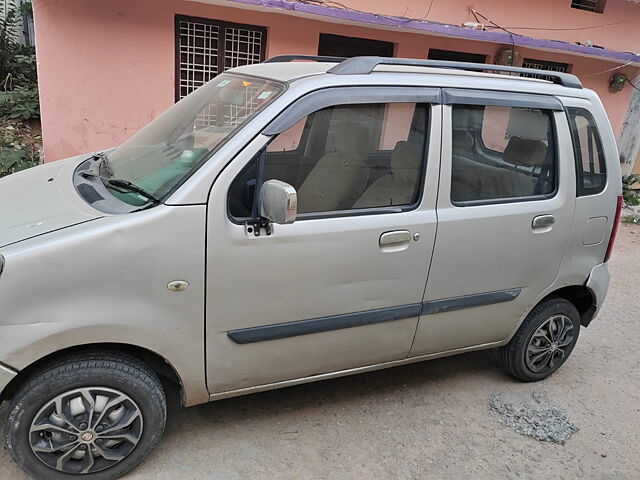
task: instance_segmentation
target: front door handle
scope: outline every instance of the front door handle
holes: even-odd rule
[[[555,222],[555,217],[549,213],[544,215],[540,215],[533,218],[532,225],[532,229],[551,229]]]
[[[405,244],[409,244],[411,240],[411,233],[407,230],[398,230],[394,231],[386,232],[380,236],[379,243],[380,247],[386,247],[399,246]]]

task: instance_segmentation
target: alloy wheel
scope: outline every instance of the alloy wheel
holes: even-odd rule
[[[29,440],[32,451],[38,459],[50,467],[61,472],[73,474],[83,474],[92,473],[107,469],[125,459],[135,448],[141,438],[143,430],[143,420],[141,411],[133,399],[121,392],[110,388],[98,387],[85,387],[63,393],[50,400],[41,408],[32,421],[29,433]]]
[[[564,315],[553,315],[544,321],[538,328],[531,337],[526,350],[525,357],[527,367],[535,373],[542,373],[548,370],[552,370],[566,357],[574,339],[574,327],[570,318]]]

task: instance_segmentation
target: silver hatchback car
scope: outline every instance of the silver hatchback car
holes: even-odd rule
[[[178,389],[185,406],[244,394],[415,362],[474,350],[496,348],[507,371],[524,382],[545,379],[567,361],[582,328],[590,324],[604,300],[609,281],[608,264],[621,206],[620,169],[614,136],[600,100],[572,75],[503,66],[371,57],[346,59],[287,56],[227,71],[176,104],[125,143],[115,149],[47,164],[0,180],[0,392],[10,403],[5,445],[17,463],[33,477],[51,479],[114,479],[137,466],[161,439],[166,419],[165,387]]]

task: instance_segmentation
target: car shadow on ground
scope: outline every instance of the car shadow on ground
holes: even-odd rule
[[[189,425],[189,428],[209,428],[211,421],[219,428],[251,422],[257,422],[292,413],[304,416],[306,410],[314,410],[324,405],[330,405],[332,409],[339,409],[343,406],[353,407],[359,403],[364,407],[368,404],[399,391],[421,391],[444,384],[451,388],[471,377],[481,376],[494,383],[510,382],[515,381],[503,371],[498,362],[495,350],[485,350],[364,373],[221,400],[188,408],[182,408],[175,388],[168,388],[168,419],[165,441],[170,440],[174,433],[178,433],[190,419],[198,419],[198,425]]]
[[[370,413],[381,414],[387,408],[382,405],[418,398],[428,403],[441,402],[458,389],[464,389],[468,381],[486,382],[495,387],[514,381],[499,367],[495,351],[487,350],[438,359],[376,371],[232,398],[186,408],[181,408],[177,389],[169,383],[166,384],[168,405],[168,419],[164,437],[159,446],[136,472],[135,478],[156,474],[154,464],[162,465],[181,448],[202,449],[202,454],[213,454],[227,441],[240,448],[244,440],[250,441],[255,435],[296,433],[310,426],[304,422],[312,419],[315,428],[331,429],[337,418],[350,415],[361,418]],[[15,466],[10,465],[8,452],[3,447],[0,458],[11,478],[26,478]],[[4,432],[8,408],[8,401],[0,405],[0,432]],[[233,435],[233,440],[226,436]]]

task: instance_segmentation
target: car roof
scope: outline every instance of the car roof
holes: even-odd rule
[[[337,63],[321,62],[284,62],[280,63],[263,63],[241,66],[228,70],[228,72],[258,76],[289,83],[298,79],[312,75],[325,74],[328,70],[337,65]]]
[[[311,60],[324,57],[285,56],[283,60],[274,61],[270,60],[264,63],[249,65],[233,68],[228,72],[267,78],[291,84],[299,80],[311,77],[355,74],[377,77],[381,74],[386,74],[385,82],[393,84],[388,77],[389,73],[414,75],[418,74],[433,77],[451,77],[480,80],[485,84],[493,79],[498,80],[504,88],[504,80],[514,81],[513,89],[542,87],[548,91],[551,86],[555,94],[583,97],[589,97],[591,92],[587,89],[583,89],[578,79],[572,75],[555,72],[535,71],[536,76],[549,76],[549,79],[533,78],[530,69],[496,65],[463,64],[458,62],[434,62],[426,60],[405,59],[384,59],[380,57],[356,57],[343,62],[337,61],[288,61],[290,57],[294,59]],[[358,60],[369,61],[363,69],[357,70],[364,65],[355,65],[347,73],[346,65]],[[513,70],[507,74],[495,72],[500,69]],[[388,62],[379,64],[374,61],[375,58]],[[414,61],[417,65],[402,64],[402,62],[410,63]],[[467,65],[476,71],[466,69]]]

